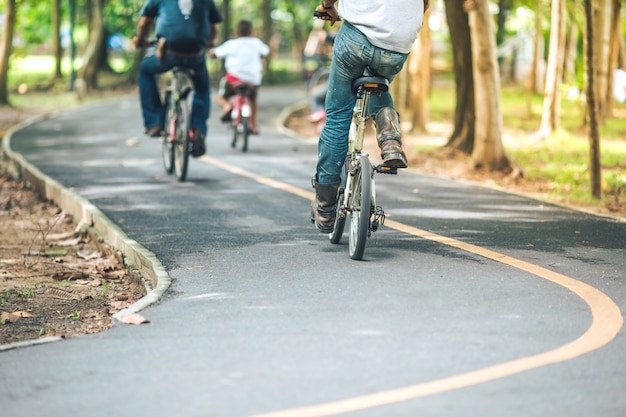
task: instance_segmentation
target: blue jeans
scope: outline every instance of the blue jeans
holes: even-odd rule
[[[356,98],[352,92],[352,84],[353,80],[362,76],[366,70],[368,75],[385,77],[391,81],[402,68],[409,55],[380,48],[373,46],[363,34],[348,22],[344,22],[334,41],[332,61],[330,70],[328,91],[325,102],[326,114],[326,123],[320,135],[318,146],[318,159],[316,173],[318,183],[323,184],[335,183],[339,181],[342,166],[345,159],[348,147],[348,134]],[[368,111],[373,118],[382,107],[393,107],[393,101],[390,93],[385,93],[379,96],[371,95]]]
[[[156,75],[166,72],[175,66],[182,66],[195,69],[194,74],[191,78],[195,89],[192,107],[191,118],[191,128],[199,128],[205,135],[207,130],[207,122],[210,112],[210,101],[209,78],[204,54],[192,57],[184,57],[166,53],[162,60],[157,59],[156,54],[152,53],[143,59],[139,71],[139,89],[144,127],[149,128],[164,125],[164,108],[161,98],[161,94],[158,87]]]

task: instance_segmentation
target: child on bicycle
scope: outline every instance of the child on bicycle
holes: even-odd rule
[[[228,99],[235,94],[233,86],[239,83],[246,83],[253,86],[250,96],[251,106],[250,128],[252,134],[258,134],[257,117],[257,89],[262,79],[262,57],[269,56],[270,48],[258,38],[252,36],[252,22],[245,20],[240,20],[237,26],[235,38],[227,41],[211,50],[211,56],[225,60],[226,76],[221,80],[219,98],[220,104],[224,110],[222,121],[226,122],[230,120],[230,114],[232,107]]]

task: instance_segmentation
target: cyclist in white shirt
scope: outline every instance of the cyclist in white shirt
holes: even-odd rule
[[[311,205],[311,219],[321,233],[331,233],[336,215],[337,191],[339,186],[341,169],[348,149],[348,133],[356,98],[352,91],[352,81],[366,73],[373,76],[383,76],[391,81],[402,68],[422,26],[424,14],[430,0],[339,0],[338,9],[334,6],[337,0],[321,0],[321,4],[314,10],[322,14],[321,18],[334,24],[341,16],[343,23],[334,41],[328,91],[325,102],[326,122],[319,138],[316,172],[312,181],[317,194]],[[390,94],[385,93],[378,96],[372,96],[368,110],[374,119],[376,127],[376,136],[384,166],[396,168],[407,168],[407,160],[401,145],[400,122]]]
[[[262,58],[269,55],[270,48],[258,38],[252,36],[252,25],[250,21],[242,20],[237,24],[236,38],[227,41],[212,50],[211,55],[216,58],[225,59],[226,74],[220,84],[220,103],[224,111],[221,121],[228,121],[232,107],[228,99],[234,94],[233,85],[244,82],[254,87],[251,94],[252,111],[250,121],[250,128],[253,134],[258,134],[256,114],[257,114],[257,90],[262,80]]]

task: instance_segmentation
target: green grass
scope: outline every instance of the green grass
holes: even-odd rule
[[[597,202],[591,197],[589,167],[590,161],[587,129],[584,125],[584,107],[581,103],[563,98],[561,105],[561,120],[559,129],[544,141],[535,141],[533,136],[540,126],[543,103],[543,97],[539,95],[529,95],[520,87],[506,87],[501,90],[500,102],[503,120],[506,152],[513,161],[522,168],[528,181],[540,181],[546,184],[546,195],[550,200],[600,204],[617,200],[626,205],[626,104],[615,103],[615,116],[607,118],[605,122],[600,128],[601,144],[602,186],[606,202]],[[439,87],[431,94],[430,103],[431,122],[450,123],[453,117],[455,99],[453,87]],[[429,152],[433,150],[433,145],[420,147],[422,151]]]

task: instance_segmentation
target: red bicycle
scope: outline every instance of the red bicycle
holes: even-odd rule
[[[232,136],[231,148],[236,148],[239,140],[241,143],[241,148],[242,152],[247,152],[249,137],[251,133],[250,121],[252,110],[252,105],[250,97],[255,86],[241,82],[232,86],[233,90],[235,94],[229,100],[232,106],[230,117],[230,125],[229,129]]]

